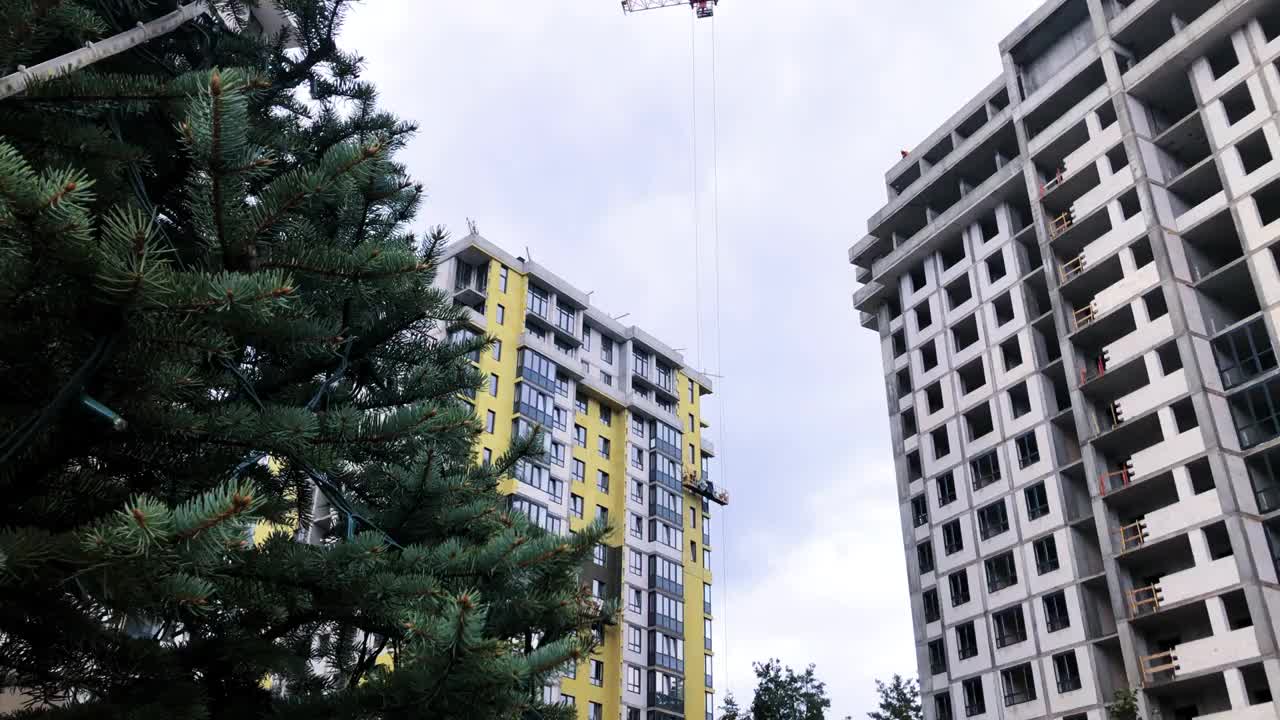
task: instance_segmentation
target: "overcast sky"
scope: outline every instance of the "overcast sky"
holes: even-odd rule
[[[377,0],[355,8],[343,44],[363,54],[387,108],[421,127],[403,160],[430,193],[421,224],[445,223],[460,237],[473,217],[483,236],[517,255],[525,253],[592,294],[594,303],[682,349],[690,363],[718,376],[710,435],[720,451],[714,479],[732,489],[732,506],[714,518],[717,704],[728,688],[747,701],[754,685],[750,662],[774,656],[797,668],[813,661],[832,698],[832,718],[861,717],[875,706],[873,678],[916,671],[877,337],[859,326],[849,298],[855,284],[845,251],[866,232],[866,218],[885,203],[883,172],[996,76],[1001,68],[996,43],[1037,6],[1037,0],[722,0],[715,18],[719,171],[719,313],[715,304],[711,75],[712,20],[693,22],[687,7],[624,15],[617,0]],[[695,244],[692,160],[697,137],[700,238]]]

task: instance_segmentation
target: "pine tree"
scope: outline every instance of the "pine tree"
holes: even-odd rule
[[[375,89],[360,78],[361,60],[334,43],[348,4],[342,0],[283,0],[293,33],[268,39],[247,32],[245,4],[231,1],[161,37],[0,102],[0,436],[0,689],[18,690],[29,705],[21,717],[80,718],[455,718],[566,717],[565,709],[542,706],[539,690],[566,661],[583,655],[613,608],[594,603],[576,579],[604,528],[557,538],[509,512],[496,483],[541,447],[540,437],[526,437],[488,467],[475,463],[476,420],[460,396],[482,382],[468,358],[488,341],[450,339],[464,316],[431,284],[447,233],[435,227],[420,237],[410,231],[424,192],[393,159],[415,129],[378,108]],[[57,55],[173,10],[161,0],[32,0],[0,4],[0,74]]]
[[[752,663],[757,679],[757,683],[750,708],[750,719],[755,720],[824,720],[831,703],[826,694],[825,683],[817,679],[814,665],[810,664],[803,672],[797,673],[777,659],[771,659],[765,662]]]
[[[871,720],[921,720],[923,714],[916,682],[912,677],[906,679],[895,673],[890,683],[875,681],[876,689],[880,699],[878,710],[867,714]]]

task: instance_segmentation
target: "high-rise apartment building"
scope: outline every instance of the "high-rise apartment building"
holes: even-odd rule
[[[886,174],[889,200],[869,221],[869,234],[848,251],[861,285],[853,297],[863,324],[880,335],[926,718],[1103,719],[1116,691],[1135,690],[1146,718],[1244,720],[1279,717],[1280,636],[1280,376],[1275,353],[1280,333],[1280,4],[1273,0],[1050,0],[1000,43],[1004,72]]]
[[[728,501],[708,475],[713,446],[704,436],[702,398],[713,390],[710,380],[685,364],[681,354],[636,326],[625,326],[590,303],[589,295],[535,262],[510,255],[474,233],[447,248],[438,281],[458,303],[471,309],[469,333],[487,334],[496,339],[491,351],[471,358],[488,378],[484,389],[471,399],[485,429],[478,452],[483,462],[507,449],[512,439],[542,427],[546,443],[546,462],[525,462],[504,486],[513,504],[550,532],[567,534],[603,517],[615,528],[582,574],[597,598],[617,598],[623,611],[618,623],[602,627],[599,649],[546,690],[546,698],[575,704],[583,720],[710,720],[713,712],[711,570],[713,508]]]

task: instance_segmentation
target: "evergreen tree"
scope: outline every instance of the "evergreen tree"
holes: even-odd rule
[[[721,706],[721,711],[720,720],[750,720],[750,715],[742,710],[731,691],[726,696]]]
[[[918,689],[914,679],[905,679],[895,673],[890,683],[884,683],[876,679],[875,684],[880,700],[878,710],[868,713],[870,720],[921,720],[923,716]]]
[[[455,718],[566,717],[566,709],[541,706],[539,690],[566,661],[582,655],[609,614],[578,585],[578,572],[604,528],[557,538],[510,513],[496,483],[542,446],[529,436],[487,467],[474,462],[478,423],[461,396],[482,382],[469,358],[488,341],[454,337],[463,316],[432,283],[445,232],[409,233],[423,193],[393,158],[415,129],[378,108],[374,88],[360,78],[360,58],[335,47],[347,3],[342,0],[282,0],[294,30],[268,39],[246,32],[247,6],[230,0],[172,32],[0,102],[0,433],[0,689],[19,690],[30,706],[21,717],[94,718]],[[0,2],[0,74],[52,57],[172,11],[162,0]]]
[[[797,673],[774,658],[762,663],[752,663],[757,679],[757,684],[751,704],[750,715],[751,720],[824,720],[830,701],[826,695],[825,684],[816,677],[815,666],[811,664],[801,673]]]

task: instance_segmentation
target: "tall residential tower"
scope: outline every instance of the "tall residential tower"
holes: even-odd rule
[[[474,233],[446,249],[439,281],[458,304],[471,308],[468,332],[496,338],[491,352],[471,358],[488,378],[484,390],[471,399],[485,429],[478,452],[484,462],[506,449],[513,438],[541,426],[546,440],[546,461],[524,463],[504,485],[513,505],[550,532],[567,533],[603,517],[616,528],[582,575],[597,597],[618,599],[623,612],[618,624],[603,627],[600,648],[546,691],[546,699],[576,704],[580,720],[711,720],[713,712],[711,570],[713,508],[728,501],[708,475],[713,446],[701,433],[704,428],[702,398],[713,390],[710,380],[686,365],[680,353],[636,326],[625,326],[590,303],[589,295],[531,260],[514,257]]]
[[[1275,351],[1280,334],[1280,6],[1273,0],[1049,0],[1000,44],[1004,71],[886,174],[889,200],[869,221],[869,234],[848,251],[861,285],[853,297],[863,325],[880,335],[926,718],[1103,719],[1116,691],[1135,689],[1146,718],[1244,720],[1279,718],[1280,636],[1280,378]]]

